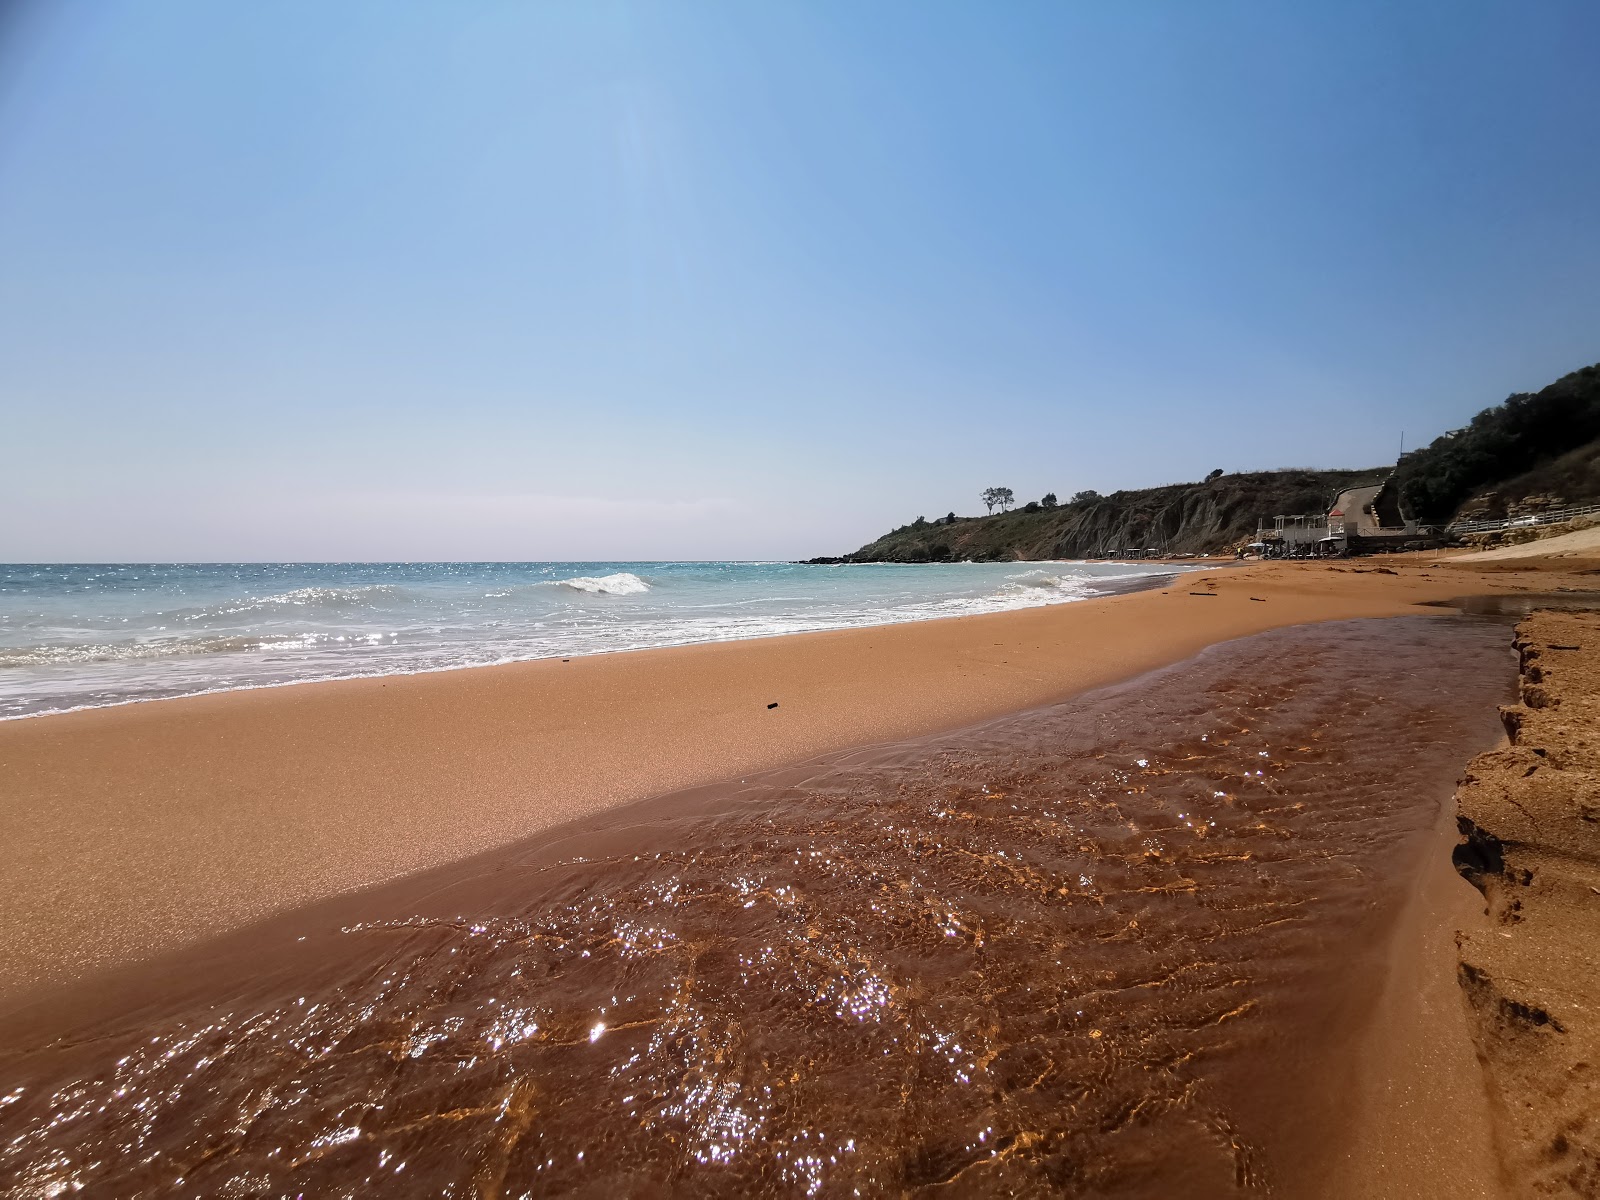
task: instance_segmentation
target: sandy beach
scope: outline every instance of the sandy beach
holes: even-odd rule
[[[1134,707],[1107,728],[1176,730],[1200,711],[1182,688],[1255,689],[1236,728],[1262,725],[1266,743],[1192,740],[1170,749],[1177,772],[1151,764],[1151,787],[1183,787],[1204,755],[1234,755],[1216,778],[1250,777],[1253,764],[1295,758],[1324,736],[1294,708],[1318,687],[1351,688],[1340,642],[1307,642],[1293,670],[1200,652],[1256,635],[1360,618],[1426,615],[1460,596],[1541,597],[1585,590],[1589,577],[1549,570],[1485,573],[1433,555],[1328,563],[1252,563],[1185,575],[1147,591],[1011,613],[401,677],[311,684],[127,705],[0,723],[0,788],[14,832],[0,865],[7,894],[1,1015],[20,1049],[75,1011],[93,1024],[148,1008],[159,1031],[172,1004],[189,1005],[193,1022],[225,994],[285,1014],[274,990],[333,997],[391,967],[381,933],[371,967],[348,962],[338,930],[422,927],[473,911],[496,947],[521,921],[518,897],[605,884],[607,856],[705,837],[739,807],[737,783],[749,775],[757,797],[782,797],[783,766],[810,761],[795,780],[863,770],[924,771],[948,753],[929,737],[976,749],[1014,719],[1024,731],[1053,703],[1088,692]],[[1282,941],[1298,922],[1267,918],[1216,943],[1223,960],[1160,969],[1217,971],[1213,985],[1173,995],[1190,1016],[1110,1010],[1097,1019],[1158,1070],[1165,1054],[1147,1036],[1169,1022],[1228,1030],[1244,972],[1270,997],[1280,1035],[1301,1027],[1296,1045],[1223,1041],[1233,1063],[1209,1084],[1275,1149],[1276,1166],[1255,1165],[1248,1139],[1219,1161],[1196,1146],[1194,1186],[1226,1167],[1245,1183],[1276,1177],[1298,1193],[1342,1196],[1400,1185],[1416,1196],[1499,1196],[1493,1115],[1455,975],[1455,931],[1483,929],[1482,904],[1448,864],[1455,835],[1448,780],[1472,749],[1492,746],[1494,700],[1511,686],[1491,669],[1499,636],[1481,628],[1469,658],[1450,667],[1476,698],[1456,717],[1446,696],[1416,746],[1384,764],[1332,751],[1351,789],[1326,801],[1370,805],[1401,772],[1416,769],[1413,815],[1369,807],[1363,821],[1398,821],[1352,891],[1343,849],[1318,868],[1312,826],[1302,832],[1326,933]],[[1338,735],[1359,739],[1363,719],[1391,728],[1407,705],[1431,704],[1426,649],[1384,622],[1401,675],[1374,688],[1395,710],[1350,707]],[[1126,893],[1194,889],[1210,858],[1167,870],[1165,850],[1130,859],[1158,876]],[[495,950],[467,992],[492,997],[510,986]],[[1002,824],[972,848],[1012,877]],[[776,820],[808,839],[813,816],[762,798]],[[1031,803],[1099,786],[1070,772]],[[1114,910],[1093,907],[1098,943],[1116,945]],[[455,959],[454,944],[437,944],[405,974]],[[883,743],[905,747],[884,760],[834,753]],[[1050,740],[1004,751],[1020,764],[1052,753]],[[1117,701],[1105,687],[1138,676],[1146,690]],[[818,829],[860,820],[830,803]],[[607,811],[657,796],[618,826]],[[1217,888],[1248,886],[1248,873],[1217,876]],[[108,1010],[94,981],[104,978],[120,999]],[[841,850],[869,834],[843,825]],[[1107,964],[1136,981],[1149,966]],[[1163,945],[1154,924],[1134,944]],[[1238,904],[1262,913],[1270,893]],[[1247,847],[1263,825],[1239,824]],[[236,1055],[252,1043],[229,1032]]]
[[[1600,5],[1371,6],[1027,5],[54,4],[0,1],[0,404],[7,436],[0,523],[0,1197],[850,1198],[1600,1200],[1600,514],[1599,165]]]
[[[152,702],[0,723],[0,788],[9,836],[0,857],[0,886],[10,898],[0,930],[0,1005],[287,909],[494,848],[607,807],[794,761],[825,751],[947,729],[1054,700],[1182,659],[1208,645],[1272,628],[1335,619],[1397,615],[1456,595],[1583,585],[1545,572],[1529,580],[1501,570],[1488,575],[1395,558],[1392,565],[1260,563],[1186,576],[1159,590],[1012,613],[413,676],[324,683]]]

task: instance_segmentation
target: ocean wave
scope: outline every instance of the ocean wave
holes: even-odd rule
[[[344,634],[225,635],[163,638],[105,643],[71,643],[17,647],[0,647],[0,668],[86,665],[237,653],[261,650],[299,650],[320,646],[347,647],[390,644],[397,635],[390,633]]]
[[[989,599],[1003,603],[1023,598],[1029,603],[1050,603],[1067,598],[1084,598],[1097,590],[1098,578],[1041,572],[1036,571],[1010,577]]]
[[[650,591],[650,585],[636,575],[624,572],[598,577],[578,577],[554,582],[576,590],[594,594],[626,595],[641,594]]]
[[[301,615],[309,611],[341,611],[370,606],[378,601],[397,597],[404,590],[388,583],[349,587],[310,586],[261,597],[252,597],[185,611],[180,614],[184,620],[199,620],[257,612],[285,611]]]

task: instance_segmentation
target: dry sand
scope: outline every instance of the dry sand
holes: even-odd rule
[[[1574,570],[1600,566],[1600,526],[1533,541],[1453,556],[1444,562],[1448,566],[1487,569],[1495,569],[1489,564],[1514,564],[1513,569],[1522,569],[1532,562],[1537,562],[1539,569]]]
[[[1289,624],[1414,612],[1413,604],[1481,590],[1509,591],[1532,586],[1503,572],[1481,579],[1395,559],[1395,566],[1261,563],[1185,576],[1160,590],[1004,614],[381,679],[342,681],[144,703],[0,723],[0,815],[8,834],[0,851],[0,1010],[37,988],[67,983],[302,904],[500,846],[603,808],[792,761],[824,751],[949,728],[1050,701],[1182,659],[1211,643]]]

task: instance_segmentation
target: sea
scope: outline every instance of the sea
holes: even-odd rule
[[[415,673],[521,661],[903,622],[1060,604],[1150,585],[1185,568],[1160,564],[1075,562],[813,565],[774,562],[446,562],[434,563],[0,564],[0,720],[202,693],[344,678]]]

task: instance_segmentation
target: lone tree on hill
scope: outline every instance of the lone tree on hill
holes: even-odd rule
[[[1014,501],[1014,491],[1007,487],[992,487],[984,490],[981,494],[981,498],[991,515],[996,507],[1000,508],[1003,513]]]
[[[1211,471],[1205,478],[1204,482],[1208,484],[1222,477],[1224,473],[1223,469],[1219,468]]]
[[[1047,492],[1041,499],[1039,503],[1042,508],[1051,509],[1057,506],[1058,502],[1057,495],[1053,492]]]

